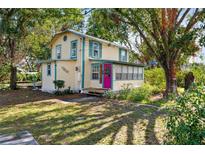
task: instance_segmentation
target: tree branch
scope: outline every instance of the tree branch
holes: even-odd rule
[[[183,15],[181,17],[178,22],[177,21],[174,29],[175,31],[181,24],[184,20],[187,15],[191,9],[189,8],[187,8]],[[179,17],[179,14],[178,15]]]

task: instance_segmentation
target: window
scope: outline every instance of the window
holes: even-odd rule
[[[123,49],[120,49],[119,56],[119,60],[122,61],[127,62],[127,51]]]
[[[143,80],[143,67],[125,66],[127,65],[115,65],[115,79],[118,80]]]
[[[77,40],[73,41],[71,41],[71,50],[70,55],[71,53],[70,57],[71,55],[71,59],[76,59],[77,57]]]
[[[122,80],[127,80],[128,78],[127,79],[128,75],[128,67],[126,66],[122,66]]]
[[[95,42],[93,44],[93,57],[95,58],[99,58],[100,52],[100,47],[99,43]]]
[[[91,72],[92,70],[91,75],[91,79],[94,80],[98,80],[99,78],[99,72],[100,68],[99,70],[99,64],[91,64]]]
[[[117,80],[121,80],[122,76],[122,67],[120,65],[116,65],[115,67],[116,79]]]
[[[141,67],[139,67],[138,78],[139,80],[143,80],[143,68]]]
[[[102,46],[99,42],[92,41],[88,42],[90,43],[89,48],[89,56],[93,58],[101,58],[101,54]]]
[[[51,64],[47,64],[47,76],[51,76]]]
[[[133,80],[138,80],[138,67],[134,67],[133,78]]]
[[[57,45],[56,48],[56,59],[61,59],[61,45]]]
[[[128,80],[133,80],[133,68],[134,67],[130,66],[128,68]]]

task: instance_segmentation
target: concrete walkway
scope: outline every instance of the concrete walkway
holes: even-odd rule
[[[27,131],[23,131],[19,132],[15,134],[0,134],[0,145],[38,145],[37,141],[35,140],[31,134],[32,133],[30,133]]]
[[[85,96],[85,97],[70,99],[60,99],[63,101],[61,102],[65,104],[70,103],[75,103],[86,102],[90,102],[97,101],[101,98],[97,97],[89,96]]]

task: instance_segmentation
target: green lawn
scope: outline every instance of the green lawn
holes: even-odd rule
[[[27,130],[31,132],[36,140],[41,144],[163,144],[163,136],[165,132],[164,123],[164,115],[163,111],[160,111],[158,107],[128,103],[110,100],[102,100],[97,102],[75,103],[65,104],[53,102],[35,102],[13,105],[4,106],[0,108],[0,133],[13,133],[22,130]]]

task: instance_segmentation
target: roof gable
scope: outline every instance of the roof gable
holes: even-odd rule
[[[66,30],[55,34],[51,41],[50,45],[53,44],[51,43],[59,37],[57,36],[60,36],[64,34],[69,32],[79,36],[82,37],[86,38],[86,37],[92,40],[93,40],[103,43],[112,45],[123,49],[130,50],[129,48],[123,46],[113,42],[102,39],[89,35],[70,29],[68,29]]]

